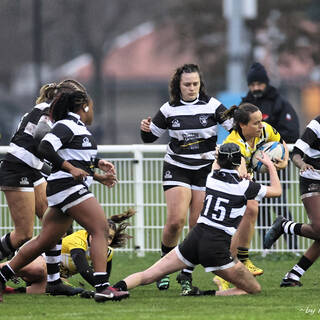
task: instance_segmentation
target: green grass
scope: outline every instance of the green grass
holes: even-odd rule
[[[265,274],[259,278],[262,288],[262,293],[253,296],[217,297],[181,297],[179,285],[175,281],[175,274],[171,275],[171,282],[169,291],[158,291],[154,284],[137,288],[131,291],[131,295],[129,299],[119,302],[108,302],[101,304],[96,304],[93,300],[83,299],[79,297],[55,297],[43,295],[28,295],[20,294],[4,296],[4,303],[0,304],[0,320],[51,319],[135,319],[150,319],[154,320],[169,319],[181,319],[185,320],[194,319],[223,319],[227,320],[238,319],[250,320],[271,319],[305,319],[320,316],[319,289],[319,264],[315,264],[305,275],[302,281],[304,285],[300,288],[279,288],[281,277],[296,263],[299,258],[291,254],[273,254],[263,258],[258,255],[253,257],[254,262],[265,270]],[[138,258],[133,254],[115,253],[111,282],[114,283],[129,274],[144,269],[158,259],[158,254],[149,254],[144,258]],[[212,274],[203,272],[202,266],[198,266],[194,273],[194,284],[203,289],[212,289],[216,286],[212,282]],[[72,280],[73,284],[78,284],[81,278],[75,276]]]

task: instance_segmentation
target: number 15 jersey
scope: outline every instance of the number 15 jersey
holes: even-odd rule
[[[266,194],[266,186],[260,184],[249,180],[239,178],[238,170],[219,169],[208,175],[206,186],[206,195],[202,211],[198,219],[197,223],[202,223],[221,230],[232,236],[236,230],[246,209],[247,200],[255,199],[255,200],[260,201]]]

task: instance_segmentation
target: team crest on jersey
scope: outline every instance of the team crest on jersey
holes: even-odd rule
[[[169,171],[166,171],[164,175],[164,179],[172,179],[172,176],[171,171],[167,170]]]
[[[175,128],[179,128],[180,126],[180,121],[178,119],[174,119],[172,122],[172,127]]]
[[[83,188],[79,190],[78,193],[80,195],[84,194],[87,190],[86,188]]]
[[[203,127],[207,126],[208,123],[207,118],[208,120],[208,115],[201,115],[199,118],[199,120],[201,124]]]
[[[85,137],[83,138],[82,147],[91,147],[92,145],[88,137]]]
[[[23,177],[21,178],[19,183],[21,184],[19,185],[29,185],[29,181],[27,177]]]

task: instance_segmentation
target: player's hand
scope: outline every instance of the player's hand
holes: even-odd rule
[[[116,170],[114,166],[111,162],[101,159],[100,159],[98,163],[98,165],[99,169],[100,169],[106,173],[116,175]]]
[[[274,164],[278,171],[279,170],[286,168],[288,164],[288,160],[286,159],[276,158]]]
[[[105,173],[102,174],[96,173],[94,175],[94,180],[98,181],[99,182],[104,185],[105,185],[110,188],[114,187],[118,181],[116,176],[115,174]]]
[[[150,126],[152,118],[151,120],[151,117],[149,117],[145,119],[142,119],[140,125],[140,129],[145,132],[151,132]]]
[[[73,176],[74,180],[81,182],[87,179],[85,178],[90,175],[89,174],[89,173],[79,168],[74,167],[68,172]]]
[[[264,151],[262,151],[260,156],[257,155],[257,160],[262,162],[265,166],[269,167],[270,166],[274,166],[275,164],[270,158]]]
[[[314,171],[314,167],[312,165],[305,163],[303,163],[302,167],[301,165],[300,171],[301,173],[306,171],[309,170]]]

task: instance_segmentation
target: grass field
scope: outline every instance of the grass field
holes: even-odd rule
[[[171,275],[171,283],[169,291],[158,291],[154,284],[132,290],[130,298],[120,302],[107,302],[99,305],[92,300],[76,297],[55,297],[43,295],[35,295],[13,294],[4,296],[4,303],[0,304],[0,320],[51,319],[128,319],[132,320],[143,319],[159,320],[164,319],[197,319],[201,320],[210,319],[221,320],[242,319],[246,320],[275,319],[279,320],[316,318],[320,317],[319,286],[319,266],[317,262],[305,275],[302,281],[304,285],[300,288],[280,288],[279,284],[283,274],[297,262],[298,257],[288,254],[273,254],[263,258],[259,256],[254,256],[253,260],[260,267],[264,268],[265,272],[259,279],[262,286],[262,293],[255,296],[221,297],[181,297],[179,287],[175,280],[175,274]],[[114,283],[129,274],[146,268],[159,257],[155,254],[149,254],[144,258],[137,258],[132,254],[116,253],[113,262],[113,270],[110,282]],[[212,275],[204,272],[199,265],[194,273],[194,284],[203,289],[212,289],[216,287],[212,282]],[[72,284],[78,284],[81,279],[77,277],[72,279]]]

